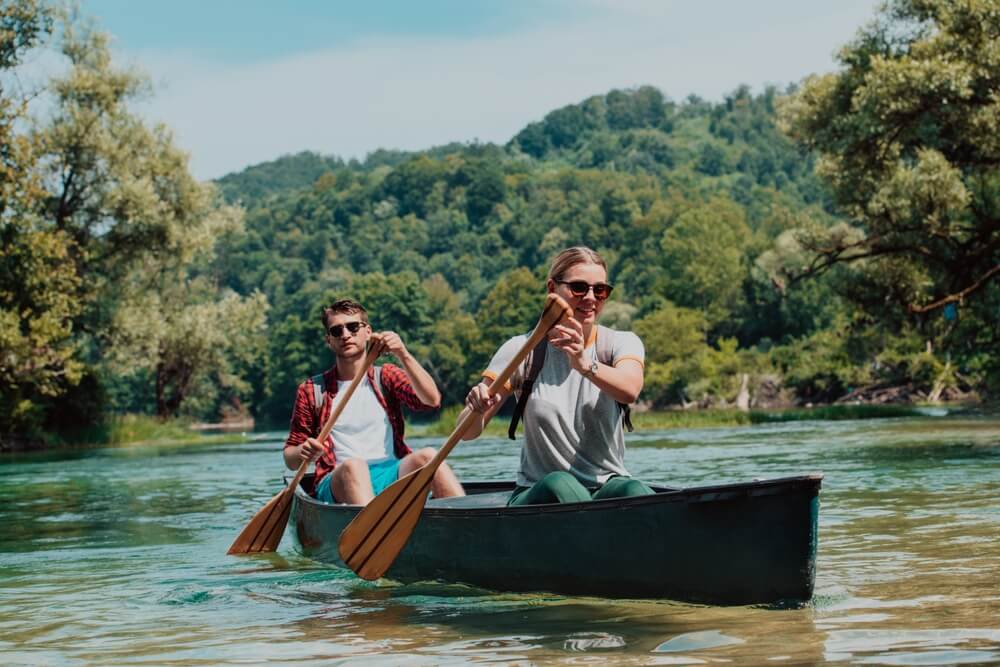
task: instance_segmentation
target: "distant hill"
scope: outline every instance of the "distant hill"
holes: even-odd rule
[[[268,297],[273,371],[259,384],[269,396],[256,399],[272,417],[281,414],[296,383],[325,362],[325,351],[315,337],[318,304],[336,296],[355,295],[379,311],[379,325],[403,331],[428,360],[448,399],[456,401],[488,359],[490,345],[530,325],[539,283],[553,252],[572,244],[587,244],[608,257],[616,294],[609,308],[618,327],[652,316],[678,322],[710,345],[728,336],[742,347],[766,346],[809,335],[830,323],[835,300],[818,290],[787,302],[754,265],[780,234],[809,220],[829,223],[826,192],[812,172],[812,156],[800,151],[776,128],[776,89],[755,95],[743,86],[717,104],[692,97],[676,103],[649,86],[595,96],[553,111],[518,132],[507,144],[451,144],[419,151],[378,150],[361,162],[305,152],[247,168],[217,181],[228,199],[246,207],[246,232],[221,241],[215,269],[220,284],[244,295],[259,289]],[[678,395],[673,379],[660,387],[657,401]],[[713,378],[717,372],[707,366],[690,377]]]
[[[344,162],[339,158],[331,156],[324,156],[308,150],[292,155],[286,155],[274,160],[250,166],[241,171],[225,175],[215,181],[227,200],[231,202],[241,201],[248,206],[276,192],[292,190],[310,186],[324,173],[344,166]]]

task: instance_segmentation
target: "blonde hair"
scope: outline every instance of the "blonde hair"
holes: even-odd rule
[[[561,251],[553,260],[548,275],[549,280],[560,280],[570,268],[579,264],[595,264],[601,266],[607,272],[608,269],[605,260],[595,251],[585,246],[574,246]]]

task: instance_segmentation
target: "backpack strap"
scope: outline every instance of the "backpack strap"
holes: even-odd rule
[[[320,420],[322,411],[323,403],[325,396],[325,385],[324,376],[322,373],[312,377],[311,379],[313,386],[313,409],[315,418],[317,422]]]
[[[520,392],[509,426],[508,435],[511,440],[515,439],[516,429],[524,411],[530,393],[544,363],[547,349],[547,340],[543,339],[530,353],[530,364],[526,375],[521,385]]]
[[[596,348],[597,360],[606,365],[613,365],[613,340],[614,330],[598,324],[598,332],[597,339],[595,344]],[[628,432],[632,432],[634,428],[630,418],[630,405],[617,402],[621,411],[623,424]]]

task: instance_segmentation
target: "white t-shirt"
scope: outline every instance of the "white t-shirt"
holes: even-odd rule
[[[522,420],[525,438],[517,480],[519,486],[530,486],[552,471],[569,471],[587,488],[597,488],[614,475],[630,476],[624,464],[624,431],[619,407],[614,399],[602,391],[586,377],[572,369],[566,354],[548,344],[545,360],[526,405]],[[594,327],[595,334],[585,350],[596,360],[596,332],[612,335],[612,367],[626,359],[634,359],[644,365],[644,346],[635,333]],[[525,334],[510,339],[497,351],[483,376],[495,379],[529,337]],[[516,393],[519,388],[527,365],[523,363],[510,382]]]
[[[392,430],[387,414],[378,401],[367,375],[356,389],[331,431],[334,444],[334,453],[338,463],[350,458],[361,458],[370,463],[380,462],[395,457]],[[332,407],[335,408],[344,397],[350,381],[338,381],[338,391]]]

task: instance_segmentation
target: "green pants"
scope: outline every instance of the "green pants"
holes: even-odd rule
[[[628,477],[614,476],[598,489],[592,492],[585,487],[569,472],[558,471],[550,473],[530,487],[516,487],[508,501],[508,506],[578,502],[593,500],[634,496],[650,495],[655,492],[641,481]]]

